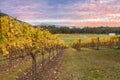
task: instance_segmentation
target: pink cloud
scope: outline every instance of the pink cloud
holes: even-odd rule
[[[85,26],[92,27],[105,26],[117,27],[120,26],[120,22],[110,22],[112,23],[108,22],[96,22],[90,23],[86,22],[88,23],[76,23],[66,24],[66,26],[70,26],[68,25],[73,26],[75,26],[82,27],[80,26],[84,27]]]

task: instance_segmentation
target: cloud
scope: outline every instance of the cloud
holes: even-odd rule
[[[3,12],[7,13],[13,16],[17,17],[22,20],[29,22],[33,24],[34,23],[50,23],[70,25],[75,24],[84,25],[82,24],[90,25],[94,23],[97,25],[96,23],[98,23],[102,25],[114,22],[114,23],[118,23],[120,18],[120,2],[117,0],[26,0],[0,0],[0,7],[2,8]]]
[[[111,19],[111,17],[105,17],[103,18],[90,19],[86,19],[72,20],[64,20],[66,19],[60,20],[53,19],[45,20],[25,20],[28,22],[41,22],[39,23],[46,22],[57,22],[55,23],[62,22],[70,22],[68,23],[75,22],[120,22],[120,19],[116,20]],[[110,19],[109,20],[109,18],[110,18]]]

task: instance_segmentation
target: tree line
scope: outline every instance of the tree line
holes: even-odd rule
[[[104,34],[113,33],[120,34],[120,27],[103,27],[105,26],[97,27],[86,27],[80,28],[72,27],[74,28],[67,27],[61,26],[63,27],[58,27],[54,25],[42,25],[38,26],[33,26],[36,27],[42,27],[40,28],[46,29],[52,33],[55,34],[64,33],[62,34],[67,34],[80,33],[84,33],[82,34],[86,33],[97,34]]]

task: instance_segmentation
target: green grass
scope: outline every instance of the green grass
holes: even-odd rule
[[[64,58],[63,61],[61,73],[59,75],[58,80],[120,80],[120,50],[109,49],[96,51],[97,50],[90,50],[90,49],[79,51],[79,52],[71,48],[70,48],[66,50],[66,53]]]
[[[98,34],[100,35],[96,34],[60,34],[60,38],[64,40],[65,42],[69,44],[75,40],[77,38],[82,39],[80,40],[84,40],[91,37],[104,37],[108,35],[104,34]]]
[[[61,72],[58,76],[58,80],[120,80],[120,50],[110,49],[93,50],[91,49],[83,49],[80,51],[76,51],[75,49],[69,48],[66,51],[66,53],[64,57],[62,67]],[[82,40],[92,37],[105,37],[108,35],[100,34],[101,35],[93,34],[68,34],[66,35],[62,34],[61,37],[61,39],[65,40],[69,45],[74,39],[79,38]]]

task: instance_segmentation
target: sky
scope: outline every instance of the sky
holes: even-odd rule
[[[0,0],[0,10],[4,13],[6,13],[14,17],[16,17],[20,20],[27,22],[34,25],[45,24],[55,25],[66,26],[87,27],[85,26],[91,27],[104,26],[108,26],[115,27],[120,26],[120,0]]]

